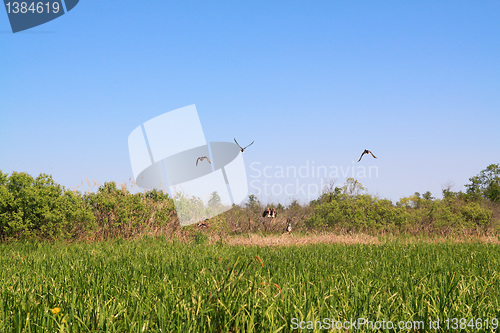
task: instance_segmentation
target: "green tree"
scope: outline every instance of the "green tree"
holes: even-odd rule
[[[342,188],[344,194],[346,194],[350,196],[354,196],[359,195],[364,193],[366,189],[362,184],[355,179],[353,178],[348,178]]]
[[[476,176],[470,178],[471,183],[466,185],[467,193],[476,198],[483,197],[491,201],[496,202],[500,202],[500,164],[490,164],[487,168],[483,170]]]
[[[208,206],[212,208],[216,208],[216,209],[222,206],[221,201],[221,199],[217,191],[213,191],[215,192],[212,192],[210,198],[208,202]]]
[[[432,197],[432,195],[430,191],[426,191],[428,192],[425,192],[422,196],[423,199],[429,201],[433,200],[434,199],[436,198]]]
[[[251,209],[252,210],[260,210],[261,208],[261,203],[258,199],[256,195],[252,194],[248,196],[248,203],[246,203],[247,208]]]

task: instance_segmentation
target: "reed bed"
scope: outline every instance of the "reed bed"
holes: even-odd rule
[[[361,326],[348,332],[460,331],[452,329],[453,321],[444,322],[453,318],[466,320],[468,326],[458,327],[471,332],[496,331],[500,317],[500,245],[492,243],[470,242],[410,242],[393,240],[383,242],[308,244],[299,246],[254,246],[232,245],[220,241],[215,244],[200,244],[172,241],[162,238],[145,238],[137,240],[118,240],[89,243],[33,243],[17,242],[0,245],[0,332],[264,332],[327,331],[325,317],[329,322],[353,320],[423,322],[425,327],[378,329]],[[440,329],[429,329],[429,322],[440,320]],[[476,325],[479,318],[482,324],[481,329]]]

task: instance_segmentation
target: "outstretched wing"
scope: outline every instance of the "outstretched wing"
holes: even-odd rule
[[[248,145],[243,149],[245,149],[250,146],[255,142],[253,140],[252,143]]]
[[[242,148],[236,140],[237,139],[233,138],[235,142],[241,150],[241,148]]]
[[[374,158],[378,158],[373,154],[370,150],[370,153]]]
[[[364,151],[361,155],[358,161],[359,162],[362,158],[366,151]]]
[[[201,161],[205,160],[206,159],[211,165],[211,163],[210,159],[206,156],[201,156],[200,158],[199,156],[196,162],[196,165],[198,165],[198,162]]]

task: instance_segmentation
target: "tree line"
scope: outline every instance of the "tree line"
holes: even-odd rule
[[[428,233],[458,231],[498,232],[500,228],[500,164],[491,164],[477,175],[470,178],[465,191],[452,192],[449,188],[442,191],[442,199],[435,199],[430,192],[418,193],[402,198],[397,203],[368,194],[363,185],[350,177],[343,186],[330,186],[315,200],[303,205],[295,201],[286,207],[280,204],[265,205],[278,210],[278,217],[274,219],[262,218],[262,212],[265,206],[252,194],[247,202],[211,219],[207,231],[222,234],[233,234],[247,232],[280,232],[287,223],[293,223],[294,231],[345,230],[349,231],[407,233]],[[95,240],[119,237],[132,237],[146,233],[183,236],[196,230],[196,225],[180,227],[173,199],[161,191],[154,190],[138,193],[131,193],[126,186],[119,186],[114,182],[107,182],[94,192],[83,193],[65,188],[55,182],[50,175],[42,174],[35,178],[25,172],[14,172],[9,175],[0,171],[0,237],[2,241],[14,239],[84,239]]]

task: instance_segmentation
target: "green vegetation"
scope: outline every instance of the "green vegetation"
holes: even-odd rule
[[[0,236],[3,240],[7,237],[25,238],[36,235],[45,238],[67,237],[69,234],[92,228],[95,220],[90,208],[79,195],[68,191],[64,191],[62,187],[54,182],[50,176],[42,174],[35,179],[25,173],[14,173],[9,177],[0,171]]]
[[[341,320],[364,318],[374,321],[428,321],[441,319],[441,329],[435,332],[456,331],[445,327],[443,322],[446,318],[489,319],[491,332],[492,318],[500,319],[500,273],[500,249],[499,245],[472,243],[406,243],[391,241],[376,245],[320,244],[280,248],[190,244],[168,241],[163,238],[146,238],[139,240],[118,240],[95,243],[37,243],[17,242],[0,245],[0,283],[2,290],[0,297],[0,332],[203,332],[290,332],[293,318],[302,321],[314,321],[326,318]],[[354,331],[367,332],[374,330],[360,329]]]
[[[294,201],[287,207],[277,204],[278,218],[262,218],[263,204],[253,195],[247,202],[207,221],[208,228],[180,227],[172,199],[158,191],[131,194],[125,186],[118,187],[114,182],[105,183],[94,192],[67,191],[44,174],[34,178],[24,173],[0,174],[0,286],[0,332],[289,332],[301,327],[362,318],[375,322],[380,321],[424,323],[419,329],[387,329],[388,332],[429,331],[429,321],[441,320],[440,329],[432,331],[497,331],[500,317],[500,249],[498,245],[469,242],[457,243],[408,242],[405,235],[413,234],[424,238],[435,235],[498,235],[500,212],[498,198],[498,165],[491,165],[477,176],[471,178],[466,193],[443,190],[443,199],[435,199],[429,192],[402,198],[396,203],[367,194],[364,186],[354,179],[348,179],[344,186],[329,188],[316,200],[306,205]],[[293,221],[293,234],[273,237],[295,241],[297,233],[314,233],[325,230],[399,236],[395,237],[380,236],[378,244],[313,244],[301,246],[266,247],[244,247],[224,244],[227,235],[254,233],[281,233],[289,221]],[[215,193],[205,209],[220,209],[220,200]],[[193,203],[184,197],[183,208],[189,214]],[[475,326],[480,319],[483,329],[472,329],[471,318]],[[373,331],[365,326],[353,331],[368,332]],[[464,318],[465,322],[452,322],[452,318]]]
[[[117,188],[116,183],[112,182],[106,183],[96,191],[83,194],[79,192],[67,190],[54,182],[51,176],[42,174],[35,179],[26,173],[14,173],[9,176],[0,172],[0,236],[2,240],[34,238],[53,240],[79,238],[106,239],[112,237],[130,237],[147,231],[161,229],[173,222],[172,218],[175,214],[173,202],[167,195],[155,190],[144,193],[131,194],[125,187]]]
[[[500,202],[500,164],[491,164],[484,170],[480,174],[469,179],[471,183],[467,185],[467,193],[472,196],[476,197],[481,196],[494,202]]]
[[[200,198],[185,195],[181,192],[177,192],[174,199],[177,216],[179,220],[183,222],[182,225],[188,225],[199,222],[206,219],[208,217],[218,215],[232,207],[230,206],[226,206],[221,203],[221,199],[218,193],[215,191],[211,193],[211,195],[206,205]]]
[[[443,190],[443,199],[433,198],[430,192],[404,197],[396,203],[367,194],[363,185],[350,177],[343,187],[330,187],[317,199],[304,206],[295,201],[287,207],[277,204],[278,218],[270,220],[260,218],[265,207],[254,195],[250,195],[247,203],[241,206],[234,205],[232,209],[210,220],[210,232],[224,235],[251,232],[282,233],[287,221],[293,222],[294,231],[330,230],[359,231],[375,234],[382,233],[440,234],[447,233],[486,234],[497,233],[500,229],[500,164],[491,164],[478,175],[471,178],[466,193]],[[55,183],[49,175],[41,174],[36,179],[25,173],[4,174],[0,171],[0,239],[5,240],[28,239],[33,238],[54,240],[63,239],[105,240],[117,237],[129,238],[141,235],[195,236],[193,227],[181,228],[177,216],[180,215],[188,220],[223,210],[219,196],[214,192],[206,207],[198,198],[176,197],[178,212],[174,206],[174,202],[168,195],[156,190],[133,194],[124,186],[119,187],[113,182],[106,183],[93,192],[70,191]]]
[[[379,199],[367,194],[352,195],[347,189],[352,188],[353,179],[348,179],[347,185],[343,189],[335,188],[333,192],[325,193],[317,200],[313,202],[314,214],[305,223],[312,228],[337,227],[357,231],[368,231],[378,230],[401,233],[430,233],[442,231],[447,232],[461,230],[477,230],[485,232],[492,227],[493,215],[492,209],[479,199],[473,200],[462,195],[445,193],[443,200],[434,200],[428,191],[422,196],[418,193],[412,196],[403,198],[394,205],[388,199]]]

